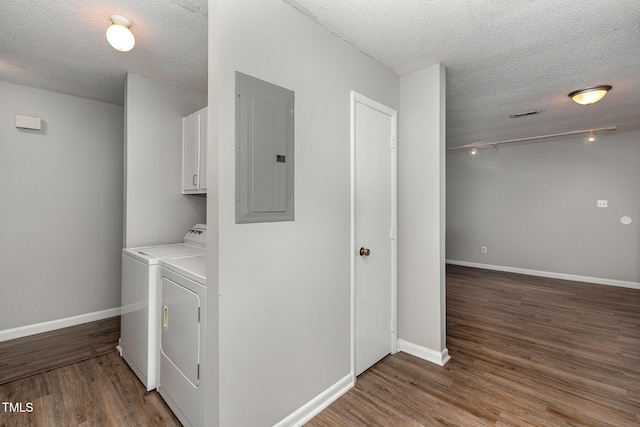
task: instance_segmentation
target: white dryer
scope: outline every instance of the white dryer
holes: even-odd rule
[[[160,297],[161,302],[160,307],[162,320],[160,346],[160,371],[158,375],[158,391],[168,405],[184,426],[204,427],[204,389],[206,310],[206,255],[170,258],[161,260]]]
[[[178,256],[189,256],[206,253],[206,224],[197,224],[186,233],[183,243],[123,249],[122,256],[121,323],[120,353],[124,359],[149,391],[156,388],[159,357],[160,315],[158,311],[159,300],[160,260]]]

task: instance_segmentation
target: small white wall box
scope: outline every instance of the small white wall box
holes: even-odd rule
[[[41,118],[16,114],[16,120],[15,124],[16,128],[34,130],[41,131]]]

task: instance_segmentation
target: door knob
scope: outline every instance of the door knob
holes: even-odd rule
[[[359,252],[360,256],[369,256],[370,254],[370,249],[362,247],[361,247]]]

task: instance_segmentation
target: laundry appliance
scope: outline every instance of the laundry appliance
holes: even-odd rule
[[[119,349],[123,358],[149,391],[156,388],[159,359],[160,317],[159,309],[160,263],[162,259],[198,255],[206,253],[206,224],[198,224],[189,229],[182,243],[131,248],[124,248],[122,254],[121,333]]]
[[[160,370],[158,376],[158,392],[184,426],[204,427],[204,388],[206,317],[206,255],[195,256],[166,258],[161,260],[160,295],[161,324],[160,353]]]

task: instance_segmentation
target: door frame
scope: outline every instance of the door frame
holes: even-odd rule
[[[350,245],[351,263],[351,372],[354,385],[356,380],[355,356],[356,330],[355,320],[356,304],[355,294],[356,286],[355,268],[357,256],[356,251],[356,178],[357,174],[356,167],[356,105],[360,103],[390,116],[391,120],[391,127],[392,141],[390,141],[391,181],[391,226],[394,239],[390,234],[391,257],[391,290],[390,301],[391,307],[390,344],[391,354],[397,353],[397,226],[397,111],[363,95],[351,90],[351,106],[350,131],[351,157],[350,161],[351,183],[350,195],[351,201]]]

